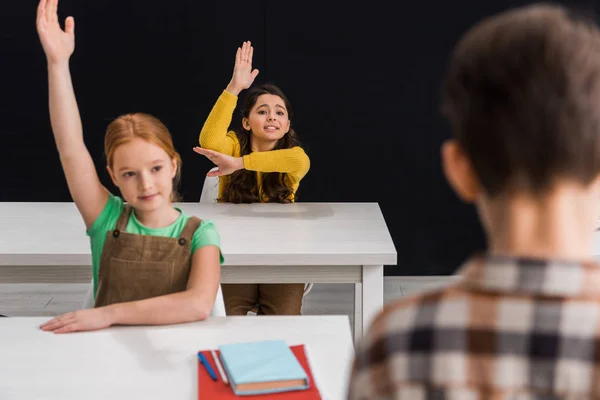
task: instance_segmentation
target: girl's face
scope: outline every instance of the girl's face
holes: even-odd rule
[[[170,206],[173,187],[173,180],[177,171],[177,162],[169,157],[167,153],[159,146],[139,138],[135,138],[120,146],[114,151],[113,166],[108,169],[114,184],[118,186],[125,201],[137,210],[145,212],[154,211],[166,205]]]
[[[288,111],[282,98],[276,95],[268,94],[263,94],[258,97],[256,103],[250,111],[248,118],[243,118],[242,123],[245,129],[252,131],[251,140],[253,150],[266,147],[271,149],[275,146],[276,142],[280,139],[289,131],[291,122],[289,119]]]

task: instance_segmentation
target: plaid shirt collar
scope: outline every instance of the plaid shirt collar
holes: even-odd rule
[[[496,292],[509,292],[513,294],[542,295],[568,297],[573,296],[579,297],[583,296],[600,297],[600,265],[595,262],[589,261],[579,263],[556,260],[549,260],[526,258],[516,258],[487,255],[479,255],[467,261],[459,270],[462,279],[458,286],[472,289]]]

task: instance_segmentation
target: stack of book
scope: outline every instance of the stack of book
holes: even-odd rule
[[[315,382],[306,346],[302,345],[290,346],[283,340],[269,340],[263,341],[245,342],[221,345],[215,350],[203,350],[198,352],[198,398],[202,400],[211,399],[237,399],[241,396],[249,396],[254,400],[324,400]]]

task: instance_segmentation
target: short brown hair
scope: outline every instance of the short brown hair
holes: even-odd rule
[[[484,189],[490,197],[508,190],[519,190],[539,194],[551,189],[558,179],[570,179],[587,186],[600,172],[600,34],[596,25],[590,20],[577,17],[560,5],[538,4],[510,10],[482,20],[465,34],[454,50],[444,79],[442,109],[449,121],[455,136],[468,155]]]

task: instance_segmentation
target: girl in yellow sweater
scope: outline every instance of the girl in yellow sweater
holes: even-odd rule
[[[199,139],[200,147],[195,147],[194,151],[205,156],[219,168],[215,171],[209,172],[208,176],[220,176],[218,202],[244,203],[267,202],[288,203],[293,202],[300,182],[310,168],[310,161],[297,139],[290,120],[292,113],[289,101],[277,86],[265,84],[251,87],[259,71],[252,68],[253,48],[248,40],[237,50],[233,76],[227,87],[221,94],[203,126]],[[258,315],[300,315],[305,284],[222,284],[227,315],[245,315],[258,304]],[[249,89],[241,109],[242,119],[240,128],[235,131],[228,131],[239,93],[245,89]]]

